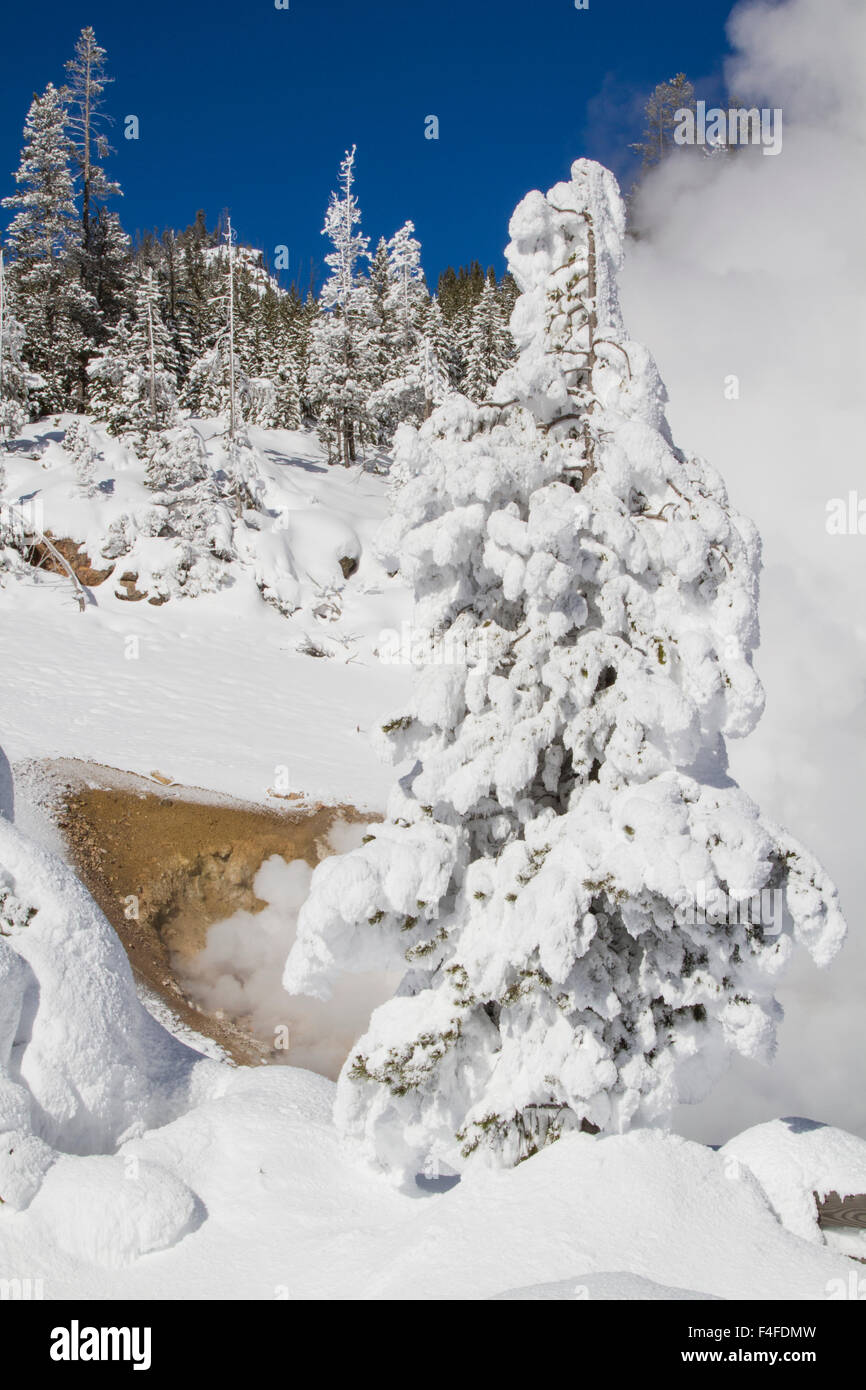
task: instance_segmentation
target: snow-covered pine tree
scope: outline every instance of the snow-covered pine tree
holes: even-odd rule
[[[7,286],[4,253],[0,248],[0,440],[14,436],[31,417],[32,395],[42,382],[28,368],[23,357],[24,327],[16,317]]]
[[[246,509],[261,510],[263,506],[264,480],[261,473],[260,456],[251,442],[247,428],[243,424],[236,426],[235,437],[226,441],[224,474],[225,480],[221,494],[232,502],[236,515],[240,517]]]
[[[392,300],[392,287],[387,242],[381,237],[370,263],[369,286],[370,317],[367,335],[367,365],[366,374],[371,392],[376,390],[395,374],[395,366],[398,354],[396,344],[397,330]]]
[[[363,427],[369,385],[366,379],[367,335],[371,317],[369,289],[360,276],[359,262],[368,256],[368,238],[355,229],[362,218],[354,192],[355,145],[340,164],[340,190],[332,192],[323,230],[335,249],[324,258],[331,271],[320,296],[320,312],[312,324],[309,373],[310,389],[320,427],[331,457],[347,466],[355,461]]]
[[[101,351],[88,365],[90,384],[88,409],[95,418],[106,422],[109,433],[119,437],[130,425],[126,388],[128,377],[140,370],[140,363],[134,358],[131,340],[131,315],[124,315],[113,329]]]
[[[387,243],[390,284],[389,302],[394,314],[397,330],[397,338],[405,358],[409,358],[417,341],[419,322],[422,318],[429,299],[421,262],[421,244],[413,235],[415,229],[412,221],[407,221]]]
[[[153,492],[160,522],[159,533],[179,537],[194,547],[198,559],[204,552],[222,560],[230,560],[233,556],[231,508],[223,498],[208,462],[204,445],[199,432],[187,424],[154,440],[149,454],[145,475],[145,483]]]
[[[746,735],[761,716],[762,693],[750,659],[757,640],[758,533],[729,506],[723,483],[709,465],[673,446],[663,412],[664,391],[649,353],[626,337],[615,288],[624,234],[624,209],[612,174],[584,159],[546,195],[529,193],[511,219],[508,261],[522,292],[512,320],[520,356],[495,387],[497,405],[479,408],[454,395],[420,429],[401,435],[388,547],[415,588],[417,629],[432,636],[442,660],[424,666],[408,708],[382,729],[391,757],[411,767],[394,792],[387,819],[360,849],[317,867],[284,980],[289,991],[326,992],[333,970],[409,967],[397,997],[377,1010],[340,1076],[335,1113],[340,1129],[373,1163],[406,1176],[444,1164],[459,1170],[475,1152],[511,1165],[571,1130],[615,1131],[661,1119],[676,1102],[700,1099],[732,1053],[770,1055],[780,1011],[772,989],[796,942],[827,963],[845,935],[834,890],[815,861],[787,832],[768,822],[726,773],[725,737]],[[786,911],[775,932],[756,897],[763,891],[783,894]],[[700,900],[725,908],[700,917]]]
[[[90,407],[93,414],[106,419],[112,434],[129,434],[140,447],[151,435],[171,426],[176,411],[178,363],[171,335],[162,319],[159,287],[152,268],[148,267],[137,278],[133,293],[134,309],[131,316],[122,318],[111,334],[100,355],[90,363],[88,371],[92,384]]]
[[[301,423],[301,366],[299,354],[303,336],[296,321],[302,311],[299,299],[268,288],[262,296],[259,309],[258,354],[256,365],[257,379],[251,382],[253,397],[252,423],[265,427],[298,428]],[[269,409],[263,410],[264,388],[270,386]]]
[[[235,335],[235,262],[234,255],[236,236],[229,217],[223,237],[224,244],[218,262],[220,274],[216,293],[213,297],[219,316],[215,337],[205,352],[191,367],[181,398],[182,403],[193,415],[225,418],[229,441],[237,437],[241,424],[248,414],[252,397],[250,382],[236,350]]]
[[[95,300],[100,314],[94,341],[99,345],[103,343],[107,334],[129,306],[129,285],[133,264],[130,238],[123,229],[117,214],[100,206],[91,220],[90,237],[93,261],[92,272],[95,277]]]
[[[25,144],[15,178],[19,191],[2,200],[2,206],[16,210],[6,235],[11,257],[9,272],[20,319],[24,327],[26,362],[43,381],[35,396],[40,414],[67,409],[73,403],[83,404],[81,365],[86,359],[89,341],[88,326],[97,314],[96,302],[79,280],[80,236],[70,163],[73,149],[65,131],[66,113],[59,93],[50,83],[43,96],[34,98],[24,127]]]
[[[98,454],[88,422],[85,418],[78,417],[72,420],[65,432],[63,444],[64,451],[70,456],[76,478],[78,491],[85,497],[91,497],[96,491],[96,466]]]
[[[223,331],[215,342],[193,363],[181,394],[181,403],[192,415],[200,417],[219,417],[229,423],[231,416],[231,404],[234,399],[236,423],[249,407],[251,392],[248,378],[236,353],[233,359],[234,391],[233,389],[227,335]]]
[[[456,388],[460,369],[459,356],[452,328],[443,313],[438,298],[434,296],[430,301],[422,321],[421,332],[429,341],[435,353],[439,368],[449,387]]]
[[[98,225],[99,206],[109,197],[120,195],[120,185],[108,179],[99,161],[105,159],[111,151],[102,128],[110,119],[102,110],[105,87],[112,81],[106,74],[106,51],[97,43],[93,27],[87,26],[80,33],[75,45],[73,58],[65,64],[69,79],[60,94],[67,109],[66,125],[71,134],[81,185],[82,213],[82,260],[86,285],[95,298],[100,277],[98,248],[95,235]]]
[[[375,423],[378,443],[390,444],[398,425],[405,422],[420,423],[429,413],[433,399],[441,395],[444,377],[434,346],[424,334],[422,327],[429,313],[430,301],[420,260],[421,245],[413,235],[415,225],[409,220],[384,246],[387,259],[384,302],[380,303],[380,282],[382,270],[382,242],[378,248],[371,275],[374,309],[374,327],[370,336],[374,370],[369,374],[370,384],[376,383],[367,400],[367,413]]]
[[[107,213],[106,200],[121,193],[119,185],[108,179],[101,163],[111,152],[103,127],[111,121],[103,109],[105,88],[112,80],[106,74],[106,51],[97,43],[93,29],[88,26],[79,33],[72,58],[66,64],[67,80],[59,93],[66,112],[66,129],[70,137],[81,207],[80,238],[76,258],[76,271],[92,311],[81,317],[80,326],[85,339],[78,363],[78,396],[84,409],[89,388],[88,361],[105,340],[107,329],[115,324],[125,306],[122,301],[130,258],[130,243],[116,215]]]
[[[513,359],[514,347],[501,299],[492,280],[486,279],[480,299],[472,311],[468,327],[466,346],[466,371],[460,388],[473,401],[480,402],[488,398],[490,390],[501,374]]]
[[[222,326],[224,305],[215,294],[214,265],[207,260],[206,252],[213,242],[205,222],[204,212],[199,211],[194,223],[177,237],[177,247],[172,249],[175,312],[174,317],[175,345],[179,352],[184,378],[195,362],[203,356],[215,339]]]

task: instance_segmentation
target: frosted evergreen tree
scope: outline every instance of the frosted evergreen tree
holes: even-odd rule
[[[371,275],[371,283],[376,311],[371,343],[374,367],[371,377],[377,383],[367,400],[367,413],[375,421],[378,442],[390,444],[397,426],[403,422],[420,423],[429,413],[433,399],[441,393],[443,374],[435,348],[422,329],[429,312],[430,301],[420,261],[421,245],[413,236],[414,225],[410,220],[386,244],[385,291],[381,296],[382,242],[378,248]]]
[[[368,256],[368,238],[356,230],[362,217],[354,191],[355,145],[341,162],[339,191],[332,192],[323,230],[334,248],[324,259],[331,272],[320,297],[321,311],[312,325],[310,352],[310,389],[316,408],[321,432],[333,458],[347,466],[355,461],[363,427],[369,384],[366,378],[367,334],[370,321],[370,293],[360,274],[359,263]]]
[[[145,469],[145,484],[156,494],[182,492],[203,480],[209,473],[204,445],[200,434],[190,425],[185,425],[171,434],[165,434],[152,442]]]
[[[183,392],[182,403],[196,416],[218,416],[226,420],[226,431],[230,441],[236,437],[241,422],[248,416],[252,397],[250,382],[236,350],[235,319],[235,270],[234,253],[236,236],[228,218],[220,260],[220,284],[214,299],[221,321],[214,342],[192,366]]]
[[[407,221],[387,243],[390,283],[389,304],[393,311],[397,327],[398,341],[405,356],[409,357],[416,344],[418,336],[418,325],[425,311],[429,298],[421,265],[421,244],[413,235],[415,229],[412,221]]]
[[[231,559],[233,554],[231,510],[223,498],[209,463],[201,436],[191,425],[184,426],[155,440],[149,454],[145,475],[146,484],[153,491],[159,522],[158,531],[179,537],[193,546],[197,554],[207,552],[223,560]]]
[[[485,282],[481,297],[471,314],[466,341],[466,368],[461,388],[473,401],[480,402],[487,398],[492,387],[513,358],[513,343],[501,301],[494,284],[488,278]]]
[[[76,42],[73,58],[66,63],[68,81],[60,94],[67,109],[66,127],[71,133],[81,183],[83,240],[83,253],[86,260],[93,260],[85,279],[96,277],[98,260],[93,235],[98,217],[98,204],[120,193],[119,185],[109,180],[99,162],[108,156],[110,149],[102,127],[109,121],[102,108],[105,88],[112,80],[106,74],[106,51],[98,45],[93,28],[87,25],[81,32]]]
[[[232,400],[238,419],[242,419],[249,408],[251,393],[249,380],[236,353],[230,358],[227,335],[222,333],[215,344],[206,350],[202,356],[193,363],[182,392],[181,401],[193,416],[218,417],[226,421],[227,426],[231,416]]]
[[[269,290],[261,301],[261,320],[262,340],[259,367],[261,374],[260,384],[271,383],[272,403],[268,419],[260,410],[253,410],[252,422],[266,427],[299,428],[302,422],[301,401],[303,331],[298,321],[301,315],[299,302],[289,310],[284,307],[281,297]]]
[[[370,262],[369,287],[370,311],[366,353],[367,369],[366,374],[371,391],[375,391],[395,374],[398,351],[396,343],[397,328],[393,306],[391,277],[387,242],[382,237]]]
[[[3,250],[0,250],[0,440],[14,436],[31,417],[33,392],[42,384],[28,368],[23,356],[24,326],[16,317],[8,290]]]
[[[699,1100],[733,1054],[769,1057],[780,1013],[773,987],[798,942],[824,965],[845,935],[834,890],[813,858],[785,831],[767,820],[727,774],[725,739],[748,734],[762,714],[762,692],[751,662],[756,641],[759,539],[753,525],[735,513],[713,468],[675,448],[663,413],[664,391],[649,353],[625,335],[616,288],[626,221],[613,175],[584,159],[546,195],[530,192],[512,217],[507,260],[522,292],[512,320],[520,353],[484,408],[452,395],[419,430],[402,432],[396,464],[395,510],[384,543],[416,590],[416,626],[442,658],[423,666],[407,709],[383,726],[382,741],[395,762],[410,767],[393,793],[387,818],[358,850],[317,867],[284,978],[288,990],[325,993],[337,969],[405,968],[398,996],[377,1010],[341,1073],[335,1106],[339,1129],[372,1163],[398,1174],[462,1167],[475,1154],[508,1166],[573,1130],[612,1132],[664,1119],[677,1102]],[[785,912],[769,923],[761,894],[779,893]]]
[[[106,51],[97,43],[93,29],[88,26],[79,33],[72,58],[66,63],[67,79],[59,94],[66,113],[65,128],[69,136],[81,206],[80,243],[76,257],[76,270],[92,310],[81,318],[81,329],[85,339],[77,365],[79,398],[85,405],[89,383],[86,370],[89,356],[105,341],[105,331],[119,319],[126,271],[130,257],[129,241],[115,216],[106,212],[106,199],[120,195],[120,186],[107,178],[101,162],[111,153],[103,128],[111,121],[103,110],[105,89],[111,81],[106,74]]]
[[[95,329],[95,344],[102,345],[109,331],[129,307],[129,287],[133,264],[130,238],[123,229],[117,214],[100,206],[91,222],[90,234],[95,282],[94,295],[99,312],[99,319]]]
[[[68,426],[65,433],[63,445],[64,450],[70,457],[76,478],[78,491],[85,497],[93,496],[96,491],[96,466],[98,454],[87,419],[76,418]]]
[[[1,201],[4,207],[16,210],[6,236],[11,256],[10,277],[25,335],[27,363],[43,381],[37,392],[37,406],[42,413],[66,409],[76,397],[82,404],[81,365],[86,358],[89,340],[88,327],[97,313],[95,300],[82,286],[78,275],[80,236],[70,163],[73,149],[65,131],[66,113],[58,91],[50,83],[44,94],[33,101],[24,127],[25,144],[15,178],[19,191]]]
[[[114,328],[103,348],[87,367],[90,380],[89,411],[96,418],[105,422],[110,434],[117,436],[123,434],[130,424],[126,387],[128,377],[139,370],[140,364],[133,356],[130,315],[125,315]]]
[[[114,434],[129,434],[140,444],[149,435],[169,427],[176,412],[177,386],[177,359],[171,335],[161,317],[159,287],[150,267],[139,279],[134,292],[134,310],[131,318],[121,319],[101,353],[89,366],[88,371],[93,384],[90,405],[93,413],[107,420],[110,432]]]
[[[452,329],[442,311],[438,298],[432,297],[422,320],[422,334],[430,343],[436,355],[438,366],[449,387],[455,388],[459,379],[459,357]]]
[[[232,502],[236,515],[241,516],[245,510],[261,510],[264,484],[260,466],[260,457],[243,425],[236,429],[235,438],[227,440],[225,455],[225,482],[221,494]]]

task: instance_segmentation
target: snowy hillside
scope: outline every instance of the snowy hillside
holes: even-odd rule
[[[23,564],[16,552],[6,551],[11,567],[0,590],[4,678],[0,692],[0,726],[9,759],[69,755],[149,774],[156,768],[174,781],[263,801],[273,790],[381,807],[390,777],[368,747],[369,726],[398,698],[408,679],[407,666],[377,660],[382,634],[397,633],[408,614],[408,596],[377,560],[371,542],[386,509],[386,480],[367,471],[328,468],[314,434],[251,430],[260,466],[259,510],[228,522],[233,537],[226,560],[211,560],[210,587],[193,598],[194,584],[178,582],[182,538],[147,534],[155,500],[135,452],[91,425],[95,464],[91,490],[83,492],[63,440],[70,417],[31,427],[2,455],[7,475],[4,498],[54,536],[78,542],[89,563],[86,612],[79,614],[74,589],[65,577]],[[207,466],[218,471],[224,456],[212,422],[195,422],[207,446]],[[129,548],[119,557],[112,553],[119,523],[126,526]]]

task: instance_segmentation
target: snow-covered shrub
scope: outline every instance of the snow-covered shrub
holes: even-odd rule
[[[202,594],[216,591],[228,581],[227,565],[208,549],[175,536],[159,546],[158,551],[149,551],[149,563],[140,570],[139,584],[145,583],[149,596],[164,600],[174,597],[196,597]]]
[[[261,472],[261,458],[245,431],[241,429],[234,439],[227,441],[225,448],[224,479],[221,493],[234,507],[239,516],[245,509],[259,510],[262,504],[262,495],[265,485]]]
[[[268,377],[255,377],[249,379],[249,405],[248,418],[251,423],[264,428],[275,428],[278,424],[278,389],[276,383]]]
[[[622,257],[624,209],[612,174],[590,161],[576,162],[569,182],[526,196],[511,219],[508,261],[522,292],[511,321],[520,356],[492,389],[492,407],[451,396],[420,429],[398,434],[394,515],[385,548],[416,590],[416,628],[466,654],[465,660],[424,669],[407,710],[382,727],[389,757],[410,767],[366,846],[317,868],[284,980],[289,991],[325,992],[335,969],[409,968],[397,997],[377,1011],[339,1078],[337,1116],[341,1129],[376,1165],[409,1174],[441,1162],[459,1169],[475,1151],[512,1165],[571,1129],[614,1131],[662,1119],[677,1102],[699,1100],[733,1054],[769,1057],[780,1013],[773,986],[798,942],[824,965],[845,935],[833,888],[815,861],[784,831],[768,822],[726,773],[725,737],[748,734],[761,715],[763,694],[751,663],[757,637],[758,535],[731,507],[717,473],[673,445],[663,411],[664,391],[648,351],[625,336],[614,279]],[[764,902],[785,905],[767,919]]]
[[[150,551],[151,587],[157,596],[166,598],[175,593],[195,595],[217,589],[226,579],[224,562],[234,559],[233,522],[230,507],[210,466],[201,437],[192,426],[186,425],[179,430],[160,437],[155,443],[148,457],[145,480],[154,493],[154,505],[149,535],[169,540],[164,554]]]
[[[64,451],[70,456],[79,491],[86,497],[92,496],[96,491],[96,464],[99,454],[94,442],[90,427],[84,418],[74,418],[65,432],[63,444]]]
[[[123,513],[112,521],[109,526],[105,538],[100,547],[101,555],[107,559],[114,559],[129,553],[133,547],[137,530],[134,520],[128,513]]]

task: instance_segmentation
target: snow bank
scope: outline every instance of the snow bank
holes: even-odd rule
[[[72,871],[48,851],[27,841],[11,823],[0,817],[0,1134],[0,1196],[10,1209],[26,1207],[58,1154],[108,1154],[127,1138],[174,1118],[189,1102],[190,1097],[218,1081],[220,1069],[171,1037],[139,1004],[127,958],[109,923]]]
[[[789,1117],[758,1125],[731,1139],[720,1151],[733,1171],[740,1165],[754,1175],[779,1219],[788,1230],[817,1245],[825,1242],[818,1224],[816,1196],[822,1200],[832,1191],[843,1197],[866,1193],[866,1141],[845,1131],[804,1118]]]
[[[62,1251],[79,1259],[110,1268],[125,1267],[145,1253],[169,1248],[200,1224],[205,1212],[191,1190],[179,1178],[160,1166],[133,1160],[123,1162],[114,1156],[61,1157],[48,1173],[30,1209]]]
[[[646,1130],[605,1138],[571,1134],[514,1170],[473,1169],[450,1191],[395,1190],[351,1161],[331,1119],[335,1086],[323,1078],[292,1067],[237,1069],[198,1059],[143,1014],[104,920],[63,868],[17,840],[13,829],[1,824],[0,857],[19,904],[32,900],[38,911],[15,926],[7,890],[0,990],[0,1154],[0,1269],[5,1277],[40,1277],[50,1298],[238,1298],[400,1300],[730,1297],[820,1299],[851,1270],[848,1260],[784,1228],[746,1164],[674,1136]],[[71,1046],[55,1057],[38,1046],[47,1008],[58,1040],[68,1025]],[[822,1180],[846,1185],[838,1162]],[[110,1094],[98,1084],[99,1069],[111,1080]],[[7,1150],[25,1157],[12,1169]],[[68,907],[63,931],[61,894]]]

